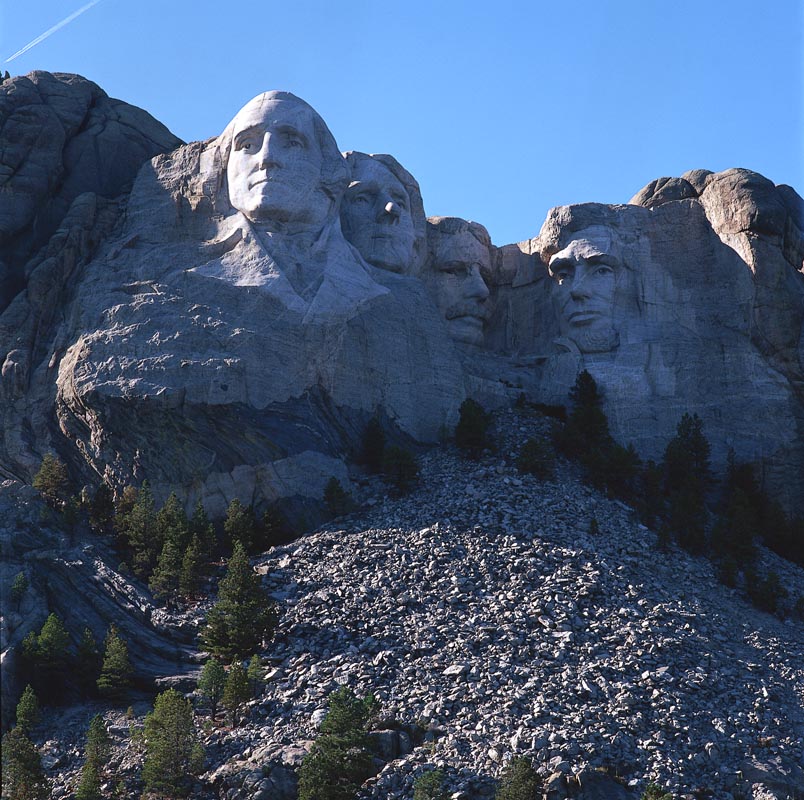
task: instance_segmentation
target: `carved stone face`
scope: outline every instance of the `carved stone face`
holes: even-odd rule
[[[305,104],[286,99],[275,99],[261,95],[245,105],[232,121],[232,141],[227,167],[228,192],[231,205],[243,213],[253,222],[280,222],[314,226],[324,221],[332,205],[332,199],[323,191],[321,178],[323,158],[315,133],[312,110]]]
[[[613,313],[618,277],[622,269],[622,257],[619,243],[607,227],[593,226],[577,233],[573,239],[550,259],[549,268],[557,283],[554,298],[561,334],[575,342],[582,353],[608,352],[617,346],[618,335],[614,325]]]
[[[487,302],[489,291],[480,271],[490,269],[490,255],[488,247],[482,244],[470,231],[466,230],[450,235],[438,235],[432,251],[431,263],[422,277],[436,300],[436,304],[446,320],[451,337],[457,341],[470,344],[481,344],[483,340],[483,329],[488,313]]]
[[[398,273],[407,272],[412,262],[414,253],[415,233],[410,200],[406,189],[382,162],[363,157],[354,167],[353,180],[344,196],[341,207],[341,220],[344,236],[361,254],[367,262],[379,268]]]

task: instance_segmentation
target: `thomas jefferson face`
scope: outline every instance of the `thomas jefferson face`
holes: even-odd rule
[[[346,192],[341,207],[341,219],[344,235],[369,264],[399,274],[408,271],[413,259],[415,238],[415,232],[407,190],[385,165],[370,158],[362,158],[356,164],[352,182]]]
[[[231,149],[227,166],[228,191],[231,204],[255,223],[268,222],[311,224],[323,222],[333,202],[323,190],[321,177],[323,158],[315,133],[312,110],[305,105],[286,99],[277,99],[260,95],[246,105],[234,118]]]
[[[451,337],[456,341],[477,345],[482,344],[484,324],[488,314],[487,302],[489,291],[480,271],[490,269],[490,255],[488,247],[481,243],[469,230],[449,235],[440,234],[436,241],[430,266],[422,276],[436,300],[436,304],[446,320]]]
[[[574,234],[575,238],[550,259],[549,268],[557,283],[554,297],[562,335],[574,341],[583,353],[607,352],[617,346],[618,336],[614,327],[613,316],[615,293],[618,275],[623,266],[620,247],[610,230],[602,226],[593,226]]]

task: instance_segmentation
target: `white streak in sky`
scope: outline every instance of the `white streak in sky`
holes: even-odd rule
[[[7,63],[15,59],[46,39],[53,34],[74,20],[79,16],[100,2],[102,0],[91,0],[91,1],[67,17],[33,40],[6,60]]]

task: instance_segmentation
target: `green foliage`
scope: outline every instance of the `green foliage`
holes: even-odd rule
[[[114,520],[115,510],[114,502],[111,490],[106,484],[102,483],[96,489],[89,506],[89,520],[92,527],[97,531],[104,532],[110,528]]]
[[[413,800],[448,800],[449,795],[445,788],[445,776],[442,770],[437,769],[428,771],[415,778],[414,787]]]
[[[31,630],[22,643],[22,656],[31,677],[31,682],[40,699],[45,703],[58,701],[62,695],[64,686],[71,672],[67,667],[71,657],[69,636],[60,618],[52,612],[47,618],[38,634]]]
[[[349,688],[341,687],[330,696],[328,713],[321,726],[321,734],[301,764],[298,774],[299,778],[298,800],[351,800],[359,787],[371,775],[371,755],[368,748],[367,724],[376,712],[376,703],[371,696],[361,699],[357,698]]]
[[[383,468],[384,478],[395,490],[401,496],[409,493],[417,482],[419,473],[419,465],[414,455],[407,450],[396,446],[390,446],[386,448],[383,460]]]
[[[459,421],[455,430],[455,441],[457,446],[471,458],[479,458],[484,449],[490,449],[491,445],[488,435],[488,431],[491,419],[489,414],[475,401],[471,399],[465,399],[461,405],[459,411]]]
[[[16,708],[16,721],[17,725],[26,735],[30,734],[31,730],[37,725],[40,719],[39,703],[36,695],[31,685],[28,684],[22,694]]]
[[[370,472],[376,474],[381,472],[382,468],[386,441],[385,434],[378,419],[374,417],[366,424],[361,441],[360,462],[365,465],[366,469]]]
[[[106,761],[109,755],[111,747],[111,741],[104,721],[102,715],[96,714],[90,722],[87,733],[87,739],[85,751],[85,756],[87,761],[94,761],[100,768]]]
[[[146,790],[164,794],[168,796],[183,797],[189,794],[191,786],[191,778],[202,770],[204,754],[195,732],[192,708],[189,702],[173,688],[157,695],[153,711],[146,715],[144,735],[146,752],[142,775]]]
[[[338,479],[333,476],[328,482],[325,488],[323,499],[329,515],[333,518],[348,514],[353,506],[351,496],[344,489]]]
[[[47,800],[50,796],[50,787],[45,777],[39,752],[20,727],[15,727],[2,737],[2,800]]]
[[[529,438],[522,447],[516,461],[517,468],[520,472],[532,474],[538,478],[544,480],[550,479],[554,475],[555,465],[555,452],[550,442],[544,439]]]
[[[85,689],[95,686],[95,681],[101,666],[101,661],[97,643],[91,630],[85,626],[76,649],[76,665],[79,680]]]
[[[252,698],[252,694],[247,673],[240,661],[234,661],[230,667],[227,675],[222,698],[222,704],[230,713],[232,725],[237,725],[240,717],[239,711],[242,705]]]
[[[149,581],[149,588],[157,599],[174,598],[178,593],[183,557],[178,545],[173,538],[168,538],[165,542]]]
[[[252,695],[257,695],[264,681],[265,673],[265,669],[259,656],[256,654],[250,659],[247,671],[247,676],[250,683]]]
[[[783,586],[777,573],[771,569],[765,576],[759,576],[750,568],[745,571],[745,586],[749,599],[756,608],[769,613],[778,614],[781,610],[781,605],[788,592]]]
[[[200,558],[204,561],[209,560],[215,554],[216,548],[216,540],[214,527],[209,520],[204,509],[203,505],[199,499],[196,505],[193,514],[188,523],[188,532],[191,542],[194,537],[198,540]]]
[[[672,800],[672,794],[663,792],[656,784],[649,784],[646,788],[640,800]]]
[[[294,536],[292,528],[283,514],[277,507],[270,507],[265,510],[262,519],[262,531],[261,538],[262,546],[266,549],[290,541]]]
[[[204,574],[204,566],[202,546],[198,536],[194,534],[182,557],[181,568],[179,575],[178,589],[180,594],[185,597],[194,597],[197,593]]]
[[[87,760],[82,768],[80,780],[75,793],[75,800],[101,800],[103,796],[101,788],[100,765],[94,761]]]
[[[117,524],[132,554],[131,565],[136,576],[143,578],[149,574],[156,562],[164,543],[158,534],[153,496],[146,480],[135,494],[129,511],[118,508]],[[124,499],[126,506],[131,500],[131,495]]]
[[[48,504],[54,507],[62,506],[68,499],[70,492],[70,483],[66,467],[58,458],[51,453],[47,453],[43,458],[40,468],[33,478],[32,486],[40,492]]]
[[[18,611],[22,600],[29,586],[29,583],[27,577],[24,572],[18,572],[12,583],[10,591],[10,598]]]
[[[214,717],[217,711],[218,704],[223,696],[224,688],[226,684],[226,672],[223,666],[217,658],[210,658],[205,664],[200,674],[197,686],[199,693],[209,704],[212,716]]]
[[[101,671],[96,685],[102,695],[115,698],[122,696],[129,686],[133,670],[129,658],[127,645],[125,641],[118,633],[115,626],[111,626],[106,636],[104,653]]]
[[[262,589],[259,577],[254,573],[242,544],[237,542],[227,568],[226,576],[220,582],[218,600],[208,614],[205,628],[202,633],[202,640],[209,651],[227,658],[242,658],[258,649],[263,640],[273,634],[277,621],[277,610],[275,604]]]
[[[258,539],[257,524],[253,509],[250,505],[245,507],[236,497],[228,506],[223,526],[225,538],[228,545],[234,548],[236,542],[240,542],[247,553],[253,552]]]
[[[155,519],[156,535],[160,541],[165,542],[172,541],[178,550],[183,550],[189,542],[190,536],[189,523],[183,507],[175,493],[171,493],[163,506],[157,513]]]
[[[38,637],[37,646],[37,656],[40,663],[56,668],[62,666],[67,656],[70,643],[69,636],[62,621],[55,613],[51,613],[47,618]]]
[[[528,759],[524,757],[516,757],[511,760],[502,773],[501,782],[495,795],[495,800],[536,800],[541,797],[542,783],[537,773]]]

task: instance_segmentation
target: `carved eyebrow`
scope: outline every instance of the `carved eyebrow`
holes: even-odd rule
[[[554,256],[550,261],[548,266],[550,271],[553,272],[559,269],[565,269],[574,268],[574,264],[572,260],[565,258],[557,258]]]

